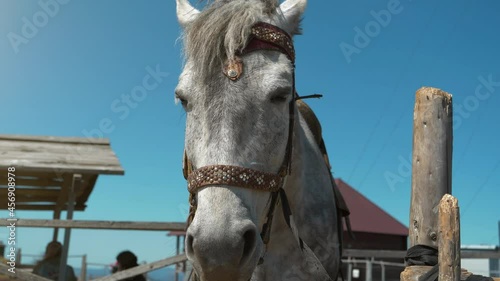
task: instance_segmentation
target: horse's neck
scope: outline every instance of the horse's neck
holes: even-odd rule
[[[337,213],[329,169],[326,165],[322,154],[314,137],[301,117],[299,117],[299,122],[295,139],[294,156],[294,165],[292,173],[294,180],[297,184],[290,186],[289,199],[293,214],[301,236],[304,240],[313,250],[322,262],[330,266],[327,270],[336,273],[337,259],[339,259],[339,239],[337,229]]]
[[[309,223],[313,223],[323,228],[325,223],[334,224],[331,220],[336,218],[336,212],[328,212],[328,210],[335,210],[335,203],[330,175],[321,151],[312,134],[303,119],[300,115],[297,124],[293,147],[292,168],[292,173],[289,185],[285,187],[293,210],[298,222]]]
[[[300,116],[295,129],[295,136],[293,145],[292,166],[292,174],[288,176],[285,187],[294,220],[299,230],[300,236],[311,248],[333,278],[337,272],[339,255],[339,241],[337,233],[337,216],[328,168],[326,166],[322,155],[312,135]],[[277,278],[299,276],[307,277],[301,268],[305,259],[287,225],[284,220],[281,208],[277,208],[268,251],[269,259],[265,263],[269,265],[266,270],[266,280],[270,277]],[[302,278],[298,280],[307,280]]]

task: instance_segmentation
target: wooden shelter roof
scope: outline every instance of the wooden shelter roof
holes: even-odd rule
[[[108,139],[88,138],[11,135],[0,135],[0,205],[7,206],[8,201],[8,167],[15,167],[14,175],[16,184],[15,196],[16,210],[44,210],[58,212],[67,209],[68,190],[72,183],[73,174],[80,174],[82,178],[81,183],[75,193],[76,197],[74,210],[81,211],[85,209],[87,201],[95,185],[98,175],[105,174],[123,175],[124,171],[116,155],[112,150]]]

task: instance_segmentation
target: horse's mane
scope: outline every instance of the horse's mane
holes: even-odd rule
[[[201,12],[195,20],[186,27],[184,35],[185,55],[194,63],[196,71],[200,74],[203,81],[215,71],[220,71],[223,63],[227,58],[233,58],[238,51],[245,46],[249,37],[252,25],[261,20],[264,15],[269,15],[275,12],[279,2],[275,0],[250,1],[248,0],[226,0],[211,3],[206,9]]]

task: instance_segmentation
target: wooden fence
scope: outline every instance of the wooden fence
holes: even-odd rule
[[[96,221],[74,220],[55,220],[33,219],[18,219],[16,222],[16,227],[58,228],[77,229],[102,229],[125,230],[160,231],[179,231],[185,229],[185,223],[175,222],[143,222],[121,221]],[[118,272],[109,276],[92,280],[99,281],[108,281],[123,280],[139,274],[141,274],[175,264],[183,262],[187,260],[184,254],[171,257]],[[5,274],[14,280],[33,281],[49,281],[49,279],[44,278],[26,271],[16,270],[14,274],[8,270],[10,267],[0,263],[0,274]],[[0,219],[0,226],[8,225],[7,219]]]
[[[451,195],[452,191],[451,177],[452,173],[452,157],[453,123],[452,96],[444,91],[435,88],[425,87],[417,91],[414,111],[412,177],[412,188],[410,212],[409,234],[410,246],[421,245],[433,247],[438,249],[438,260],[439,268],[438,277],[439,281],[456,281],[465,280],[471,273],[461,269],[460,232],[460,225],[458,200]],[[433,267],[431,266],[407,266],[401,274],[400,281],[416,281]],[[500,281],[500,277],[493,279]]]

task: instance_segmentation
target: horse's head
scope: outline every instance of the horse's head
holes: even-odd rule
[[[185,139],[186,169],[194,171],[190,174],[189,182],[196,211],[187,232],[186,252],[202,280],[249,280],[264,252],[264,246],[260,233],[270,205],[270,192],[280,184],[280,179],[273,176],[282,173],[287,161],[291,139],[290,128],[290,115],[293,111],[294,85],[293,46],[289,51],[284,40],[280,50],[269,50],[265,44],[247,52],[245,51],[254,36],[256,23],[267,23],[276,27],[274,35],[278,37],[297,33],[300,18],[305,8],[306,0],[288,0],[278,6],[277,0],[254,0],[216,1],[201,12],[192,7],[187,0],[177,0],[177,16],[184,30],[185,53],[186,61],[176,89],[176,99],[181,102],[187,114],[186,134]],[[270,25],[260,24],[264,31]]]

